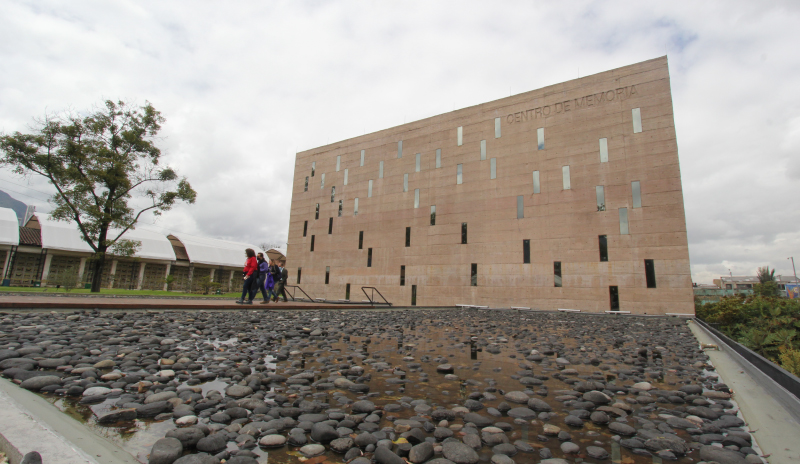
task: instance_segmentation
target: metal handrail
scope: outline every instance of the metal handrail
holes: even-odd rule
[[[284,288],[295,288],[302,292],[308,299],[308,300],[313,302],[314,301],[300,286],[296,285],[284,285]],[[296,299],[293,293],[291,292],[286,292],[292,299],[292,301],[295,301]]]
[[[388,302],[384,296],[380,292],[377,288],[373,287],[361,287],[362,292],[363,292],[370,302],[371,305],[375,305],[374,295],[376,291],[383,300],[385,302],[383,303],[378,302],[378,304],[385,304],[392,307],[392,303]],[[372,297],[366,292],[366,288],[372,290]]]

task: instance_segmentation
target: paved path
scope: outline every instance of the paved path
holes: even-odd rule
[[[747,424],[747,429],[753,431],[755,439],[764,454],[769,456],[768,461],[775,464],[792,463],[800,463],[800,401],[722,342],[693,321],[688,321],[689,327],[700,343],[717,345],[719,350],[705,350],[719,375],[734,393],[734,398]]]
[[[253,310],[288,309],[370,309],[370,305],[360,304],[347,304],[299,302],[284,302],[261,304],[256,300],[253,305],[240,305],[235,303],[233,299],[193,299],[121,297],[59,296],[17,295],[0,295],[0,309],[48,310],[53,309],[121,309],[125,310],[142,309],[162,310],[189,309],[224,310],[249,309]]]

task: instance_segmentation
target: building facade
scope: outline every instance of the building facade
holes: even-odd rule
[[[255,245],[180,234],[167,235],[142,229],[135,229],[125,233],[125,238],[141,242],[141,246],[132,257],[108,256],[102,272],[101,288],[135,290],[167,290],[179,292],[203,292],[202,281],[217,282],[222,292],[241,290],[241,272],[246,258],[244,250],[248,247],[261,252]],[[93,251],[82,239],[75,223],[51,220],[48,214],[33,213],[22,227],[18,226],[17,217],[13,210],[0,207],[0,261],[2,265],[2,285],[14,287],[56,287],[66,279],[75,279],[80,288],[92,282],[94,272]],[[170,276],[172,281],[168,285],[165,279]]]
[[[667,58],[663,57],[505,98],[298,153],[296,159],[288,247],[290,284],[299,284],[312,298],[363,300],[361,287],[375,287],[394,305],[449,306],[460,304],[593,311],[621,310],[636,313],[694,312],[682,191]]]

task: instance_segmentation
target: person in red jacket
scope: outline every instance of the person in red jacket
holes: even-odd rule
[[[247,258],[243,271],[243,277],[244,281],[242,295],[240,299],[235,301],[238,304],[252,304],[257,290],[257,285],[255,285],[259,274],[255,250],[248,248],[245,251]],[[250,299],[246,300],[245,299],[248,294]]]

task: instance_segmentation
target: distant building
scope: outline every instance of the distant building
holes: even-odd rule
[[[752,290],[754,285],[759,283],[758,277],[754,276],[723,276],[718,279],[714,279],[713,282],[718,288],[728,290]],[[786,284],[796,283],[797,282],[794,276],[783,276],[779,275],[775,276],[779,289],[784,291],[786,288]]]
[[[107,256],[102,276],[102,288],[150,290],[168,290],[164,280],[168,276],[175,278],[169,289],[176,291],[199,291],[198,280],[208,277],[213,281],[220,283],[223,291],[239,288],[240,275],[246,258],[244,252],[247,247],[262,252],[256,245],[178,234],[166,235],[138,228],[125,233],[124,238],[140,241],[142,245],[132,258]],[[48,214],[34,213],[22,227],[18,226],[17,216],[13,210],[0,207],[0,259],[4,286],[55,286],[59,275],[66,272],[75,272],[83,285],[92,282],[94,268],[92,261],[93,251],[83,239],[74,223],[51,220]]]

